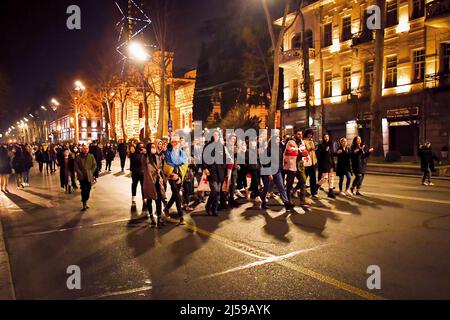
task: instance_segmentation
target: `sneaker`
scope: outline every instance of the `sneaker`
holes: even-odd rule
[[[321,198],[317,195],[312,195],[312,199],[317,200],[319,200]]]
[[[347,196],[347,193],[343,191],[342,190],[339,194],[341,196],[345,196],[343,197]]]
[[[302,207],[310,207],[310,202],[309,204],[306,200],[304,201],[300,201],[299,205]]]
[[[421,184],[425,186],[426,186],[430,185],[426,182],[422,182]]]
[[[239,190],[238,190],[234,193],[236,193],[236,196],[242,199],[246,198],[244,194],[241,194],[243,193]]]
[[[356,190],[356,195],[359,196],[364,196],[364,194],[363,194],[358,190],[357,192]]]
[[[434,186],[434,183],[430,182],[427,184],[430,186]]]
[[[261,204],[262,202],[262,200],[260,196],[257,196],[255,199],[255,203],[257,204]]]
[[[178,224],[178,225],[182,226],[180,225],[185,225],[184,219],[185,218],[181,217]]]

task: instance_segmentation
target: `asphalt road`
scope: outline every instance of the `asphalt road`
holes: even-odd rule
[[[339,197],[335,200],[324,199],[316,202],[311,212],[286,213],[283,207],[272,201],[269,212],[254,209],[251,204],[243,201],[242,207],[221,213],[219,218],[205,216],[202,205],[188,217],[186,226],[181,227],[171,224],[160,230],[150,228],[147,223],[128,224],[132,212],[130,204],[130,179],[128,173],[120,174],[116,165],[112,174],[103,175],[93,189],[90,210],[82,214],[79,193],[68,195],[59,189],[59,176],[43,176],[33,172],[30,189],[20,190],[10,187],[12,194],[0,194],[0,210],[15,292],[17,299],[325,299],[450,299],[450,181],[435,181],[436,187],[421,187],[417,178],[368,175],[364,185],[365,197]],[[66,285],[67,267],[75,264],[81,268],[81,290],[69,290]],[[367,288],[367,267],[379,266],[381,273],[381,290]]]

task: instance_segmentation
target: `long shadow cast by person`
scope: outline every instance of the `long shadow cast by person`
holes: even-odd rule
[[[126,173],[121,171],[119,172],[118,172],[112,175],[115,177],[118,177],[126,175],[124,174]]]
[[[8,199],[9,199],[15,204],[22,210],[26,213],[30,213],[32,212],[34,213],[40,210],[48,210],[48,208],[32,202],[16,194],[9,192],[5,193],[5,195]]]
[[[329,217],[335,220],[332,214],[318,213],[316,212],[306,211],[305,214],[294,214],[290,215],[291,222],[299,228],[304,231],[310,233],[314,233],[318,237],[324,239],[329,238],[324,232],[326,228],[326,224]]]
[[[274,217],[271,216],[268,211],[255,206],[253,206],[248,208],[241,214],[245,220],[251,220],[259,216],[264,217],[266,223],[263,228],[265,232],[269,235],[273,237],[277,240],[284,243],[288,243],[292,241],[286,236],[290,230],[287,222],[287,218],[290,213],[286,211],[281,215]],[[271,209],[275,209],[280,206],[277,204],[273,205],[272,203]],[[281,212],[281,210],[277,211],[272,212]]]

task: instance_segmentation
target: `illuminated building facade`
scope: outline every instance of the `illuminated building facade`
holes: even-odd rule
[[[374,54],[374,32],[368,29],[366,22],[369,15],[366,10],[374,1],[311,0],[302,10],[305,18],[306,32],[302,36],[300,18],[287,32],[284,39],[281,63],[284,73],[284,96],[283,125],[284,129],[304,128],[306,124],[305,95],[302,89],[302,40],[307,41],[309,46],[310,70],[311,123],[319,133],[329,131],[335,141],[344,136],[350,139],[359,134],[368,143],[370,139],[370,94],[373,80]],[[413,156],[419,144],[429,139],[437,149],[449,145],[450,121],[450,110],[447,105],[450,98],[450,0],[391,0],[386,2],[386,22],[384,52],[382,107],[384,151],[398,151],[404,156]],[[291,13],[288,18],[288,25],[295,16]]]
[[[106,120],[95,117],[86,118],[80,115],[79,122],[79,143],[84,144],[94,141],[103,141],[106,137]],[[49,124],[49,139],[51,143],[64,142],[73,142],[75,131],[74,122],[75,116],[70,114],[57,119]]]

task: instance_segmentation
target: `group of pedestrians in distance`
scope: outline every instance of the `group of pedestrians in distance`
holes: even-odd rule
[[[207,143],[202,139],[196,139],[190,144],[184,138],[175,135],[169,141],[158,139],[146,144],[136,141],[102,144],[95,141],[89,145],[60,144],[35,146],[15,144],[0,146],[0,182],[2,191],[7,192],[9,175],[14,171],[17,187],[24,188],[28,186],[34,156],[41,174],[53,174],[59,167],[61,187],[68,193],[79,188],[81,192],[82,210],[87,211],[92,186],[97,180],[102,170],[102,162],[106,161],[105,172],[111,172],[112,163],[118,153],[120,161],[120,168],[123,173],[128,159],[131,173],[131,205],[135,208],[138,189],[143,201],[142,216],[138,219],[150,219],[153,227],[161,228],[174,207],[179,224],[184,224],[184,213],[191,211],[201,203],[205,203],[206,215],[218,216],[219,211],[239,206],[239,199],[245,199],[263,210],[268,209],[268,199],[279,197],[286,210],[291,210],[298,206],[308,210],[315,200],[320,199],[319,192],[323,190],[328,198],[333,199],[337,196],[363,196],[361,191],[366,172],[368,159],[374,150],[367,147],[359,136],[354,138],[351,144],[344,137],[334,143],[328,132],[324,134],[319,144],[315,142],[313,130],[296,130],[293,135],[247,138],[242,140],[233,134],[225,136],[221,130],[211,132],[211,139]],[[439,160],[431,151],[431,144],[427,142],[419,151],[424,185],[431,185],[431,174],[434,170],[434,161]],[[338,193],[335,189],[335,179],[338,179]]]

